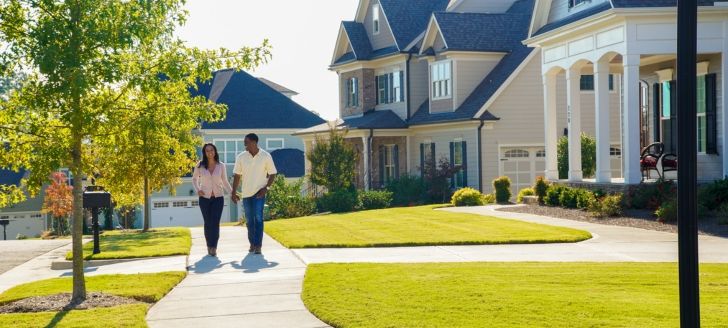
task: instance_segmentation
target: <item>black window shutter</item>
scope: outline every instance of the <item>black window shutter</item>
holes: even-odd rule
[[[420,146],[420,169],[421,177],[423,177],[425,176],[424,171],[425,173],[425,156],[424,152],[425,144],[421,143]]]
[[[461,149],[463,166],[462,171],[463,169],[463,187],[468,186],[467,179],[467,152],[466,141],[462,141],[461,144]]]
[[[404,73],[405,72],[401,71],[399,73],[400,84],[399,101],[402,102],[404,101],[405,86]]]
[[[399,178],[399,154],[398,145],[395,144],[393,147],[393,151],[394,171],[394,178],[397,179]]]
[[[435,143],[433,141],[430,145],[431,161],[434,168],[436,168],[437,163],[435,147]]]
[[[376,104],[380,104],[379,93],[379,76],[378,76],[376,77],[375,78],[375,84]]]
[[[351,97],[350,95],[351,89],[350,85],[351,83],[351,79],[347,79],[346,82],[345,95],[346,103],[346,107],[351,107],[350,101]]]
[[[661,84],[656,82],[653,86],[653,113],[654,123],[653,121],[654,127],[654,142],[658,142],[661,141],[660,129],[661,123],[661,110],[660,106],[661,92]]]
[[[709,74],[705,76],[706,108],[706,154],[718,154],[717,147],[717,129],[716,114],[717,110],[716,81],[716,74]]]
[[[676,81],[672,80],[670,83],[670,118],[671,132],[669,137],[671,141],[669,151],[673,153],[677,154],[677,130],[677,92]]]
[[[573,0],[567,0],[568,6],[568,8],[572,8],[573,6]]]
[[[379,146],[379,186],[383,185],[384,181],[385,158],[385,147],[383,146]]]
[[[450,165],[453,166],[454,166],[454,143],[452,142],[449,143],[450,151]],[[455,187],[455,178],[454,176],[450,178],[450,185],[453,190]]]
[[[391,103],[391,97],[390,93],[391,85],[391,73],[383,76],[384,78],[385,92],[384,99],[385,97],[384,103],[387,104]]]

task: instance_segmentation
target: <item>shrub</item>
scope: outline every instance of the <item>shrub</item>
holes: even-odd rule
[[[358,157],[358,153],[352,144],[346,141],[345,136],[346,132],[338,130],[332,127],[329,132],[328,138],[324,137],[317,137],[313,148],[307,152],[306,157],[310,163],[310,170],[309,174],[311,182],[317,185],[326,187],[329,192],[337,192],[341,190],[348,190],[353,184],[357,170],[356,168]]]
[[[508,203],[511,197],[511,193],[510,189],[511,183],[510,178],[506,176],[501,177],[497,178],[492,182],[495,192],[496,203]]]
[[[452,165],[446,157],[441,157],[437,163],[427,160],[423,168],[424,177],[427,193],[431,201],[437,203],[444,203],[451,198],[451,187],[450,182],[454,175],[464,168],[459,165]]]
[[[535,194],[535,192],[533,188],[524,188],[520,190],[517,196],[517,202],[522,204],[524,196],[534,196]]]
[[[716,212],[718,218],[718,222],[719,224],[728,225],[728,203],[725,203],[720,206]]]
[[[572,209],[577,208],[577,198],[579,193],[577,189],[570,188],[565,186],[564,189],[561,193],[559,199],[559,204],[563,207]]]
[[[316,204],[314,199],[302,195],[302,190],[303,180],[301,179],[292,183],[287,183],[283,175],[277,175],[267,195],[267,201],[270,211],[271,218],[289,218],[306,216],[315,213],[316,209]]]
[[[16,237],[17,240],[23,240],[28,239],[28,236],[24,235],[25,234],[18,233]]]
[[[576,189],[576,204],[577,208],[582,209],[588,209],[592,204],[596,202],[596,198],[594,193],[589,190],[585,189]]]
[[[424,203],[427,196],[427,190],[423,179],[419,176],[407,175],[403,175],[397,179],[390,181],[386,188],[390,192],[393,194],[392,204],[399,206],[409,206]]]
[[[558,185],[551,185],[553,186],[549,186],[548,190],[544,199],[544,203],[548,206],[556,207],[561,205],[561,201],[560,200],[561,194],[566,188],[566,187]]]
[[[494,204],[496,201],[495,194],[493,193],[489,193],[491,194],[485,194],[482,196],[483,204]]]
[[[720,209],[724,204],[728,203],[728,177],[720,180],[717,180],[710,184],[704,186],[700,188],[699,193],[699,199],[701,204],[705,206],[709,210],[714,211]]]
[[[672,181],[661,180],[653,184],[643,184],[631,187],[626,196],[625,203],[627,208],[642,209],[655,210],[668,200],[674,200],[677,191],[676,186]]]
[[[581,154],[582,160],[581,167],[584,177],[593,177],[596,170],[596,142],[595,138],[583,133],[581,135]],[[568,136],[564,136],[559,139],[557,147],[557,157],[559,176],[560,179],[568,179],[568,165],[569,160],[568,151]]]
[[[365,191],[359,193],[358,197],[358,201],[359,205],[362,210],[369,210],[386,208],[391,206],[392,201],[393,197],[393,193],[388,191]]]
[[[549,188],[549,184],[547,180],[542,176],[537,177],[537,178],[533,187],[536,196],[538,196],[539,203],[543,204],[544,203],[544,199]]]
[[[484,198],[480,191],[470,188],[466,187],[456,191],[452,197],[451,202],[454,206],[479,206],[484,205]]]
[[[677,202],[673,200],[670,200],[665,202],[655,211],[655,215],[658,217],[658,221],[663,222],[677,222]]]
[[[589,209],[596,217],[611,217],[618,216],[622,214],[622,206],[623,194],[616,194],[612,195],[605,196],[599,200],[592,203]]]
[[[329,192],[318,198],[317,203],[319,210],[326,212],[339,213],[350,212],[358,207],[358,199],[356,191],[346,190],[340,190],[342,191]]]

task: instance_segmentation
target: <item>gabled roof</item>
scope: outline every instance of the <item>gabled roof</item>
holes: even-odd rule
[[[447,46],[447,50],[464,51],[499,52],[510,52],[516,43],[520,43],[523,39],[524,22],[530,19],[530,15],[522,13],[510,13],[494,14],[470,13],[438,12],[433,15],[442,36]]]
[[[527,37],[534,0],[518,0],[509,10],[507,14],[515,21],[508,31],[494,30],[482,30],[483,38],[503,33],[511,34],[512,41],[506,43],[510,46],[503,51],[508,52],[457,109],[452,112],[429,114],[429,101],[424,103],[417,111],[408,122],[411,125],[418,125],[449,121],[460,121],[476,119],[489,120],[497,120],[499,119],[487,111],[479,117],[474,117],[508,79],[529,56],[535,49],[523,45],[520,41]],[[517,9],[529,8],[523,15],[509,14]]]
[[[380,0],[381,7],[385,14],[399,49],[404,49],[409,44],[426,29],[429,19],[433,12],[445,11],[450,0],[419,0],[415,1],[409,0]]]
[[[677,0],[610,0],[595,6],[575,13],[558,20],[549,23],[540,28],[533,36],[537,36],[564,26],[578,21],[603,12],[613,8],[648,8],[671,7],[676,7],[677,3]],[[717,2],[724,2],[727,0],[697,0],[698,6],[712,6]]]
[[[214,73],[212,82],[201,84],[196,93],[202,95],[215,102],[227,104],[228,108],[225,120],[213,123],[203,122],[203,129],[296,129],[307,128],[324,122],[323,119],[244,71],[223,70]]]
[[[304,152],[298,149],[278,149],[270,153],[272,157],[278,173],[288,178],[294,178],[303,177],[305,174],[305,163]]]
[[[350,129],[398,129],[407,128],[407,125],[400,117],[390,110],[378,110],[374,111],[372,110],[365,113],[363,116],[351,118],[345,118],[342,124]]]
[[[373,50],[365,28],[363,24],[361,23],[350,21],[343,21],[342,25],[347,35],[354,54],[357,59],[361,60],[365,60],[369,58]]]

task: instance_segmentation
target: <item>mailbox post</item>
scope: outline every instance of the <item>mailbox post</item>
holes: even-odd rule
[[[3,227],[3,240],[7,240],[7,238],[6,229],[8,224],[9,226],[10,220],[6,219],[2,219],[1,221],[0,219],[0,225],[4,226]]]
[[[111,197],[109,193],[105,191],[103,187],[99,186],[88,186],[84,192],[83,197],[83,209],[90,209],[92,216],[93,242],[94,243],[93,254],[100,254],[99,243],[99,221],[98,217],[100,208],[111,208]]]

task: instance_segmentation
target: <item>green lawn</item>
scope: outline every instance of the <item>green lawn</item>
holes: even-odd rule
[[[99,327],[103,328],[114,327],[146,327],[145,317],[149,304],[133,304],[113,307],[88,310],[79,310],[59,312],[49,312],[14,314],[0,314],[0,327]],[[128,275],[103,275],[86,277],[87,292],[100,292],[133,298],[137,300],[149,303],[157,302],[186,276],[186,272],[167,272],[163,273]],[[50,295],[59,293],[70,292],[72,287],[71,278],[55,278],[17,286],[0,294],[0,305],[32,296]]]
[[[315,264],[308,267],[304,284],[303,299],[308,309],[324,321],[335,327],[607,327],[679,327],[677,264],[652,263],[448,263],[444,264]],[[728,327],[728,265],[701,265],[701,307],[703,327]]]
[[[100,246],[101,254],[92,255],[93,245],[92,241],[84,244],[84,259],[118,259],[137,258],[154,257],[178,255],[189,255],[191,244],[191,236],[188,228],[162,228],[151,230],[145,233],[136,230],[130,231],[108,231],[103,233],[100,238]],[[72,254],[70,251],[66,256],[67,261],[72,259]]]
[[[576,242],[591,238],[591,234],[585,231],[478,215],[434,210],[434,206],[396,208],[290,219],[272,221],[266,224],[266,232],[288,248],[413,246],[432,245],[504,244]]]

